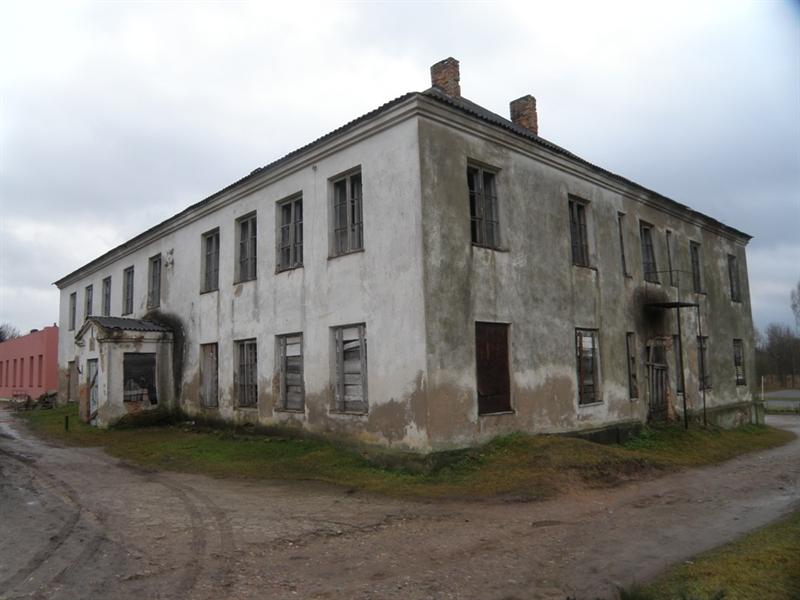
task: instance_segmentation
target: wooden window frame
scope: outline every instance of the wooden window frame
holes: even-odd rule
[[[290,412],[305,413],[305,407],[304,362],[304,342],[302,333],[293,333],[291,334],[284,334],[276,336],[276,355],[278,362],[279,384],[279,410]],[[300,369],[299,377],[300,397],[300,405],[295,407],[289,406],[288,393],[288,374],[289,370],[287,352],[287,347],[292,340],[296,340],[299,345]]]
[[[499,170],[468,162],[467,169],[467,182],[470,213],[470,235],[472,245],[495,250],[501,250],[500,211],[498,189],[498,178]]]
[[[111,295],[112,277],[108,276],[102,280],[102,306],[101,308],[102,316],[110,316],[111,312]]]
[[[736,386],[746,386],[746,377],[743,340],[738,338],[733,338],[733,351],[734,367]]]
[[[150,257],[148,261],[148,281],[147,304],[148,309],[156,308],[160,307],[161,301],[162,260],[162,255],[159,253]]]
[[[363,177],[361,167],[358,166],[329,180],[330,194],[331,225],[330,236],[330,258],[346,255],[364,250],[363,188]],[[343,198],[338,192],[341,183],[345,185]],[[344,216],[344,222],[340,221]]]
[[[93,284],[87,285],[84,290],[84,320],[93,314]]]
[[[568,203],[570,235],[572,264],[576,266],[590,267],[590,260],[588,236],[588,227],[587,210],[589,202],[577,197],[569,196]]]
[[[702,252],[701,244],[690,240],[690,257],[692,277],[692,288],[694,293],[703,293]]]
[[[640,237],[642,253],[643,271],[644,280],[651,283],[660,283],[658,272],[654,235],[655,227],[651,224],[644,221],[640,221]]]
[[[335,403],[335,412],[364,415],[369,412],[368,385],[368,353],[366,323],[356,323],[332,328],[333,348],[333,354],[335,362],[334,375]],[[346,341],[343,336],[346,329],[358,328],[358,334],[361,388],[362,392],[360,401],[348,401],[346,395],[345,349],[344,345]]]
[[[258,351],[256,338],[249,338],[235,341],[236,350],[235,354],[236,366],[236,408],[258,409]]]
[[[219,290],[220,239],[220,231],[218,227],[201,235],[201,293],[205,293]]]
[[[258,231],[257,212],[254,211],[241,217],[236,220],[236,237],[237,241],[236,264],[236,284],[257,279],[257,247]]]
[[[599,332],[597,329],[585,328],[575,328],[576,366],[578,401],[578,406],[584,406],[602,403],[602,398],[599,392]],[[592,393],[590,397],[586,398],[585,381],[585,376],[582,360],[584,356],[583,339],[586,337],[592,339],[591,375],[592,381]]]
[[[135,273],[134,266],[131,266],[124,269],[123,274],[123,293],[122,297],[123,305],[121,314],[125,316],[133,313],[134,305],[134,293]]]
[[[303,267],[303,196],[301,192],[276,203],[276,273]],[[283,219],[284,211],[288,207],[289,219],[286,224]]]

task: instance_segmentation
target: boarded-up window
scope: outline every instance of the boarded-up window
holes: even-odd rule
[[[217,290],[219,286],[219,230],[217,229],[207,233],[202,236],[202,245],[203,279],[201,291],[205,292]]]
[[[301,333],[292,335],[279,336],[277,340],[280,384],[280,407],[286,410],[303,411],[304,407],[303,355],[303,337]]]
[[[148,308],[155,308],[160,306],[161,288],[161,281],[162,265],[161,254],[149,258],[148,285],[148,293],[147,302]]]
[[[128,402],[148,402],[152,404],[158,404],[156,381],[156,353],[125,353],[123,359],[123,401]]]
[[[702,281],[701,258],[701,245],[695,242],[690,242],[690,253],[692,273],[693,289],[694,292],[702,292]]]
[[[569,208],[572,259],[574,265],[589,266],[588,235],[586,219],[586,202],[576,199],[570,199],[568,204]]]
[[[741,339],[733,339],[733,351],[736,383],[736,385],[746,385],[743,342]]]
[[[277,207],[277,221],[278,225],[277,238],[277,270],[284,270],[302,266],[303,260],[303,206],[302,195],[280,202]]]
[[[637,353],[636,334],[633,332],[628,332],[626,336],[628,363],[629,394],[630,398],[638,398],[638,376]]]
[[[111,312],[111,289],[112,279],[110,276],[103,279],[102,286],[102,316],[110,316]]]
[[[653,226],[644,222],[640,222],[640,234],[642,250],[643,268],[645,281],[659,283],[658,272],[653,237]]]
[[[344,412],[366,413],[368,408],[367,381],[367,347],[366,328],[364,324],[333,328],[336,365],[336,373],[335,382],[337,410]]]
[[[68,330],[74,330],[76,322],[76,303],[77,299],[76,292],[70,293],[69,299]]]
[[[487,414],[511,411],[510,394],[509,351],[508,324],[476,322],[476,369],[478,408],[479,414]]]
[[[123,273],[123,303],[122,314],[125,315],[133,313],[134,297],[134,267],[132,266],[125,269]]]
[[[85,288],[85,313],[84,318],[87,318],[93,314],[93,285],[90,285]]]
[[[208,407],[218,407],[218,346],[215,342],[210,344],[204,344],[200,346],[200,392],[202,405]]]
[[[471,226],[471,239],[473,244],[490,248],[496,248],[500,247],[499,215],[495,173],[476,166],[468,166],[467,171],[467,178],[469,195]]]
[[[735,302],[741,302],[741,293],[738,263],[737,257],[734,255],[728,255],[728,267],[730,286],[731,300]]]
[[[332,182],[333,190],[333,234],[332,255],[338,255],[363,249],[363,212],[362,179],[361,172],[359,171],[340,178]]]
[[[598,374],[598,355],[597,330],[576,329],[576,356],[577,368],[578,400],[579,404],[590,404],[600,401],[597,388]]]
[[[236,341],[238,363],[236,375],[237,379],[237,398],[238,406],[243,407],[257,407],[257,345],[255,339]]]
[[[698,336],[697,340],[698,346],[698,371],[700,383],[700,389],[711,389],[711,376],[708,361],[708,340],[707,336]]]
[[[242,218],[237,221],[238,239],[238,258],[237,281],[241,282],[256,279],[257,237],[257,224],[256,215],[255,213]]]

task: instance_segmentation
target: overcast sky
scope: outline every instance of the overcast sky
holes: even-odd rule
[[[793,324],[788,293],[800,276],[800,12],[797,2],[673,2],[596,2],[308,4],[298,3],[3,3],[0,7],[0,318],[25,330],[57,321],[58,293],[52,282],[118,244],[263,165],[403,93],[429,87],[429,65],[450,55],[461,60],[462,95],[505,116],[509,100],[531,92],[538,100],[540,134],[587,159],[755,236],[747,250],[754,318],[759,328],[772,321]]]

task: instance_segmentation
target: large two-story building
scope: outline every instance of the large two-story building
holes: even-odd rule
[[[730,423],[750,419],[753,337],[745,251],[749,235],[596,166],[538,136],[536,102],[530,95],[511,102],[510,121],[460,96],[458,61],[449,58],[431,67],[432,88],[403,95],[236,182],[59,279],[61,397],[81,398],[84,416],[102,427],[128,413],[163,406],[240,423],[284,424],[421,450],[469,445],[509,431],[560,432],[627,426],[645,421],[687,417]]]

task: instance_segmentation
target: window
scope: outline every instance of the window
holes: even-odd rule
[[[85,313],[84,318],[87,318],[92,315],[93,311],[93,285],[90,285],[85,288]]]
[[[304,411],[303,355],[302,334],[277,336],[279,368],[280,374],[280,406],[285,410]]]
[[[38,360],[37,387],[41,388],[43,384],[43,355],[39,353]]]
[[[256,213],[243,217],[237,221],[238,239],[238,259],[237,282],[242,282],[252,280],[256,278],[257,236],[257,226]]]
[[[220,244],[219,229],[215,229],[202,235],[202,250],[203,276],[201,292],[206,292],[218,290],[219,286],[219,252]]]
[[[257,407],[257,347],[255,339],[236,341],[238,362],[236,376],[237,402],[239,407]]]
[[[476,367],[478,414],[502,413],[511,411],[510,392],[509,353],[508,332],[509,328],[508,324],[476,322]]]
[[[335,256],[363,249],[363,216],[362,179],[360,170],[333,181],[333,244],[332,255]]]
[[[124,353],[123,358],[123,402],[148,402],[154,406],[158,403],[156,383],[156,353]]]
[[[278,225],[277,240],[277,271],[303,266],[303,206],[302,195],[280,202],[277,206],[277,217],[276,221]]]
[[[600,401],[597,391],[597,331],[588,329],[576,329],[576,357],[577,369],[578,401],[580,405],[596,403]]]
[[[364,323],[350,326],[333,328],[336,365],[335,378],[336,406],[337,410],[343,412],[366,413],[368,408],[367,381],[367,346],[366,329]]]
[[[698,344],[698,371],[700,383],[700,389],[711,389],[711,376],[709,372],[708,355],[708,340],[707,336],[698,336],[697,340]]]
[[[644,279],[649,282],[659,283],[655,252],[653,242],[653,226],[644,222],[640,222],[640,235],[641,239],[643,263]]]
[[[693,291],[697,293],[702,292],[701,254],[700,244],[695,242],[690,242],[690,253],[692,273]]]
[[[728,268],[730,285],[731,299],[734,302],[741,302],[741,294],[739,274],[738,263],[737,257],[733,255],[728,255]]]
[[[148,308],[154,308],[159,307],[160,303],[161,289],[161,277],[162,265],[161,254],[149,258],[148,281],[148,291],[147,304]]]
[[[125,315],[133,313],[134,297],[134,267],[132,266],[125,269],[123,273],[123,303],[122,314]]]
[[[201,360],[200,369],[200,396],[201,404],[206,407],[218,407],[218,346],[215,342],[208,344],[202,344],[200,347]]]
[[[29,387],[33,387],[34,383],[34,357],[30,355],[29,359],[29,363],[28,384]]]
[[[621,256],[621,260],[622,272],[624,276],[629,276],[625,252],[624,233],[624,221],[625,213],[618,213],[618,227],[620,248]]]
[[[72,292],[69,297],[69,303],[68,326],[68,330],[74,330],[76,322],[76,308],[77,292]]]
[[[683,378],[683,359],[682,354],[683,350],[681,341],[679,335],[673,335],[673,349],[675,357],[676,369],[676,393],[683,394],[684,390],[683,387],[684,383]]]
[[[102,286],[102,316],[110,316],[111,312],[111,291],[112,277],[107,277],[103,279]]]
[[[665,235],[666,241],[667,260],[669,273],[669,279],[671,287],[676,285],[676,280],[675,273],[673,269],[672,258],[672,231],[667,230]]]
[[[572,255],[572,260],[573,264],[583,266],[589,266],[588,238],[586,220],[586,202],[575,199],[570,199],[569,204],[570,228]]]
[[[636,336],[634,332],[628,332],[626,336],[628,363],[628,371],[629,393],[630,398],[638,398],[638,376],[636,355],[637,356]]]
[[[744,363],[744,356],[743,341],[740,339],[733,339],[733,352],[735,372],[736,381],[736,385],[746,385],[746,381]]]
[[[490,248],[500,248],[498,203],[496,190],[495,173],[473,166],[468,166],[467,171],[471,224],[471,239],[473,244]]]

